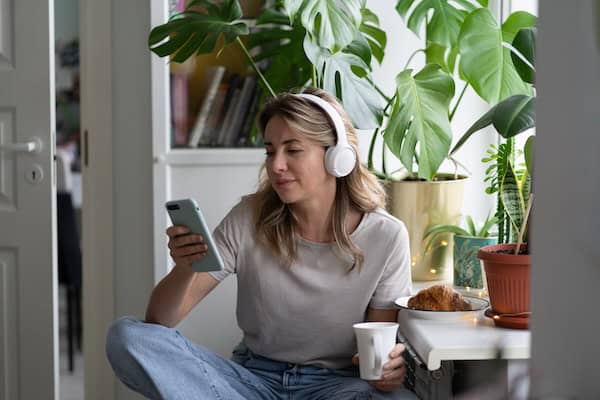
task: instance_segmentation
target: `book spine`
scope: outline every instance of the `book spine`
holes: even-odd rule
[[[240,94],[238,103],[235,109],[231,124],[226,134],[226,140],[225,145],[231,147],[237,146],[241,128],[249,109],[250,104],[256,83],[254,76],[247,76],[244,80]]]
[[[218,126],[219,128],[215,138],[215,145],[220,146],[225,146],[225,138],[224,136],[229,128],[236,104],[239,99],[240,87],[242,79],[239,75],[235,74],[229,79],[229,87],[224,101],[219,123]]]
[[[225,98],[228,91],[229,85],[227,82],[221,82],[219,85],[218,90],[212,105],[210,109],[209,115],[205,129],[207,130],[205,137],[207,142],[206,145],[212,146],[216,144],[216,141],[219,130],[220,119],[220,115],[222,114]]]
[[[200,145],[208,145],[209,143],[207,132],[205,128],[207,121],[221,81],[225,71],[224,66],[215,66],[217,67],[212,67],[207,70],[206,77],[208,88],[205,95],[193,129],[188,142],[188,147],[196,147]]]
[[[174,147],[181,147],[187,145],[188,127],[188,75],[185,73],[171,73],[171,108],[173,138],[172,142]]]
[[[246,146],[250,144],[250,135],[253,129],[255,121],[257,116],[261,94],[259,87],[255,84],[255,89],[252,96],[252,100],[250,104],[244,120],[243,125],[239,132],[238,145],[242,146]]]

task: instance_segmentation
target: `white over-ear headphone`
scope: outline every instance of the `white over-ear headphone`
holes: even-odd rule
[[[335,108],[330,103],[315,95],[305,93],[301,93],[296,96],[303,97],[319,107],[325,112],[333,123],[337,138],[336,145],[328,148],[325,155],[325,166],[328,173],[336,177],[343,177],[349,175],[354,168],[357,160],[354,150],[349,144],[347,140],[346,130],[341,116]]]

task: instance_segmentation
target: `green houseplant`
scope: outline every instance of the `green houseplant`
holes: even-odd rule
[[[513,137],[487,151],[489,155],[481,161],[491,164],[486,171],[486,180],[489,184],[487,193],[497,193],[497,205],[496,216],[498,220],[499,245],[482,247],[477,254],[484,264],[491,306],[488,315],[493,317],[496,325],[512,328],[527,328],[529,321],[529,282],[531,263],[528,245],[528,222],[533,202],[532,184],[533,168],[533,152],[535,136],[529,136],[525,142],[522,150],[518,149]],[[519,68],[520,75],[533,82],[534,68],[535,29],[519,31],[517,45],[527,57],[528,62],[526,68]],[[519,162],[522,154],[525,162]]]
[[[524,12],[514,12],[500,25],[487,8],[487,0],[451,0],[443,1],[421,0],[399,0],[396,4],[396,12],[416,34],[424,26],[423,47],[415,52],[425,52],[426,64],[416,72],[410,64],[396,73],[396,85],[390,97],[371,79],[372,64],[381,61],[386,53],[387,35],[379,26],[379,17],[367,8],[365,0],[287,0],[267,1],[261,14],[254,20],[243,19],[239,0],[225,0],[219,3],[206,0],[191,0],[185,10],[150,31],[149,42],[150,49],[161,57],[171,56],[173,61],[182,62],[196,54],[215,52],[231,43],[239,46],[264,87],[263,98],[280,91],[309,84],[323,88],[338,97],[359,129],[373,129],[367,165],[383,179],[393,180],[385,166],[385,148],[398,158],[406,170],[407,179],[414,183],[408,190],[430,199],[439,198],[430,202],[420,201],[399,211],[393,204],[398,191],[393,190],[391,211],[406,222],[411,236],[411,251],[413,255],[413,276],[419,279],[438,279],[444,269],[452,268],[448,251],[433,252],[430,259],[422,257],[421,239],[425,229],[431,225],[455,223],[462,207],[462,191],[453,196],[451,209],[441,202],[449,197],[443,192],[457,174],[441,174],[438,169],[445,159],[453,159],[453,155],[472,134],[493,122],[498,132],[508,137],[533,126],[532,87],[516,71],[513,54],[519,59],[526,59],[514,46],[513,40],[520,29],[534,26],[536,17]],[[450,125],[467,87],[472,87],[478,95],[493,107],[468,130],[451,151],[452,133]],[[384,141],[381,168],[376,168],[372,159],[377,139]],[[427,210],[418,209],[421,204],[430,204]],[[420,215],[419,220],[411,220],[411,215]],[[406,204],[404,197],[395,204]],[[462,87],[456,97],[456,86]]]
[[[478,228],[470,215],[465,217],[463,227],[458,225],[435,225],[431,227],[426,231],[424,239],[425,247],[426,251],[431,251],[431,248],[447,246],[453,248],[453,259],[454,263],[453,276],[453,285],[459,287],[467,289],[483,289],[483,276],[479,259],[477,257],[478,250],[484,246],[497,243],[497,237],[491,232],[491,228],[498,222],[497,217],[489,215]]]
[[[512,150],[509,143],[504,143],[488,152],[491,156],[483,160],[492,164],[488,169],[488,179],[490,186],[487,190],[498,194],[498,205],[497,216],[500,216],[498,227],[501,232],[499,244],[481,247],[477,255],[483,262],[494,320],[497,325],[513,328],[528,328],[529,312],[529,280],[531,263],[528,246],[528,222],[533,200],[531,189],[532,155],[534,143],[534,136],[529,136],[524,147],[525,164],[521,167],[510,157]]]

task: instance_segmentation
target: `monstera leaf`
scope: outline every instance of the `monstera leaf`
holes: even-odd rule
[[[531,94],[531,87],[522,80],[513,65],[509,49],[503,46],[503,32],[488,9],[481,8],[474,11],[466,17],[461,30],[458,41],[461,58],[459,66],[461,73],[478,94],[482,98],[489,103],[494,104],[514,94]]]
[[[265,77],[275,92],[279,92],[303,85],[312,77],[312,65],[304,53],[303,43],[306,32],[298,20],[292,26],[288,16],[282,12],[272,9],[265,9],[257,19],[256,24],[257,31],[251,34],[247,45],[254,55],[253,60],[258,61],[268,59],[269,63],[264,72]]]
[[[440,65],[444,71],[452,75],[454,72],[456,60],[458,53],[458,47],[447,48],[443,46],[436,43],[430,42],[427,46],[425,50],[426,59],[426,63],[432,63]]]
[[[200,54],[213,52],[218,39],[222,35],[226,43],[232,43],[239,35],[248,35],[248,26],[243,22],[239,21],[242,15],[242,10],[237,0],[224,0],[219,6],[208,0],[193,0],[182,13],[177,14],[166,23],[153,28],[149,36],[148,43],[152,51],[161,57],[173,55],[172,61],[182,63],[195,53]],[[206,11],[197,11],[198,7]]]
[[[535,27],[537,23],[537,17],[527,12],[523,11],[516,11],[511,14],[502,25],[502,30],[503,40],[508,43],[512,43],[515,37],[521,29],[530,28]]]
[[[413,76],[410,69],[401,72],[396,79],[397,85],[396,99],[384,135],[385,141],[392,153],[399,158],[408,171],[412,172],[413,160],[418,158],[418,176],[428,180],[433,179],[436,172],[440,165],[447,156],[451,141],[451,129],[448,116],[449,103],[454,94],[454,82],[450,76],[442,71],[440,67],[434,64],[430,64]],[[419,143],[418,155],[416,148]]]
[[[407,25],[410,30],[419,36],[422,23],[426,22],[431,10],[432,10],[431,17],[426,26],[426,37],[428,42],[436,43],[450,49],[456,45],[458,36],[465,17],[468,13],[475,9],[475,6],[467,0],[417,0],[417,4],[408,15],[409,11],[415,0],[399,0],[396,5],[396,9],[400,16],[404,18],[408,16]]]
[[[355,38],[362,19],[361,9],[364,7],[365,0],[284,0],[284,7],[293,23],[298,15],[298,13],[302,24],[306,30],[314,36],[312,40],[316,42],[319,46],[329,50],[333,53],[337,52],[349,45]]]
[[[360,71],[360,75],[367,77],[370,68],[361,58],[354,54],[343,52],[332,53],[313,42],[307,35],[304,42],[304,51],[311,62],[316,67],[318,86],[340,98],[355,127],[362,129],[372,129],[380,125],[383,117],[383,100],[372,85],[365,79],[356,74],[354,70]]]
[[[512,45],[527,61],[531,65],[528,65],[519,57],[515,53],[511,53],[512,60],[515,67],[520,76],[525,82],[534,83],[535,71],[531,68],[535,66],[535,48],[536,28],[524,28],[519,31],[513,40]]]
[[[385,48],[387,43],[387,37],[386,32],[379,28],[379,19],[373,12],[366,8],[362,8],[362,22],[359,28],[359,30],[362,35],[367,41],[371,51],[371,53],[380,64],[383,60]]]

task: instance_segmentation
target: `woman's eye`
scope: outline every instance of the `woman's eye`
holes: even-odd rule
[[[303,151],[304,150],[298,149],[289,149],[288,152],[291,153],[299,153]]]
[[[271,151],[270,151],[266,151],[265,154],[266,157],[270,157],[275,153]]]

